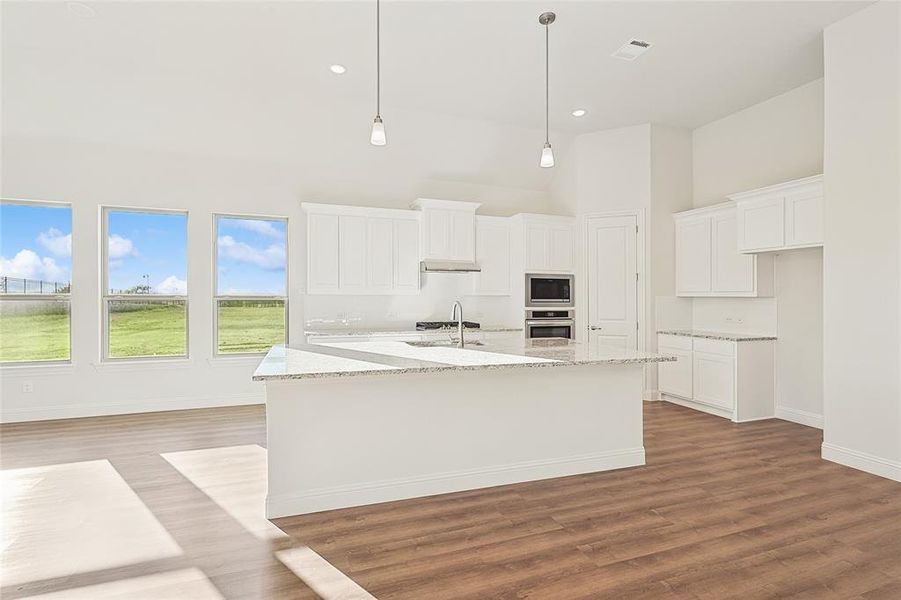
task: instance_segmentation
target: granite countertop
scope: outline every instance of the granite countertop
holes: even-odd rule
[[[414,327],[405,328],[395,327],[378,328],[377,327],[348,329],[344,328],[329,328],[307,329],[303,332],[309,336],[327,336],[331,335],[371,337],[397,335],[439,334],[456,332],[457,327],[448,327],[436,329],[418,330]],[[465,331],[472,333],[479,332],[493,333],[512,332],[523,332],[523,327],[491,326],[483,326],[478,328],[465,328]]]
[[[548,368],[584,364],[608,365],[613,364],[645,364],[677,360],[674,356],[626,350],[592,344],[583,344],[564,339],[519,340],[461,348],[442,346],[422,347],[396,341],[370,341],[274,346],[264,358],[253,375],[253,381],[263,381],[434,372],[457,370],[499,369],[532,367]]]
[[[766,341],[777,340],[776,336],[763,335],[759,334],[750,334],[732,333],[703,330],[664,329],[656,332],[661,334],[719,340],[742,342],[759,341]]]

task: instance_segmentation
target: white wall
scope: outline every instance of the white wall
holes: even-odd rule
[[[2,369],[0,420],[9,421],[174,409],[262,401],[262,387],[249,381],[259,358],[215,358],[212,351],[212,213],[231,212],[289,217],[289,303],[290,340],[300,340],[306,319],[338,314],[337,305],[312,300],[310,316],[304,312],[304,224],[299,202],[310,201],[406,208],[416,196],[481,201],[483,214],[508,215],[523,211],[548,212],[548,195],[540,189],[519,189],[501,184],[513,180],[535,182],[548,177],[536,164],[543,133],[476,121],[418,113],[396,116],[388,147],[375,149],[368,144],[366,118],[351,126],[341,114],[319,116],[302,135],[297,127],[285,125],[299,136],[296,147],[275,160],[267,141],[282,147],[285,138],[243,140],[240,153],[203,154],[176,122],[159,126],[151,140],[140,118],[133,125],[142,132],[130,138],[135,132],[108,124],[96,134],[78,125],[79,113],[69,114],[69,130],[52,136],[37,132],[45,105],[37,104],[29,114],[26,100],[4,85],[4,102],[12,95],[18,120],[4,129],[2,140],[2,197],[65,201],[73,205],[72,366]],[[100,364],[99,271],[99,210],[102,205],[187,209],[189,213],[189,360],[123,364]],[[408,321],[442,315],[437,299],[451,289],[428,281],[422,297],[404,300],[402,309],[365,296],[350,302],[373,321],[393,316]],[[468,317],[499,318],[501,299],[467,299]],[[102,113],[84,116],[92,122],[102,122]],[[25,381],[33,382],[33,393],[22,393]],[[50,115],[56,124],[68,122],[59,115]],[[557,143],[565,151],[565,135]]]
[[[580,135],[569,146],[563,167],[557,171],[551,185],[551,193],[556,211],[581,217],[592,214],[622,211],[641,210],[644,216],[645,292],[644,314],[638,317],[642,319],[644,348],[656,349],[656,298],[672,297],[675,291],[673,247],[674,239],[672,213],[691,207],[691,133],[686,130],[655,124],[642,124]],[[577,332],[581,339],[587,327],[587,285],[577,286]],[[576,264],[578,278],[587,281],[584,238]],[[647,369],[646,389],[656,389],[656,369]]]
[[[693,130],[694,207],[701,207],[724,201],[729,194],[816,174],[822,173],[823,139],[823,80],[819,79],[733,114]]]
[[[694,205],[700,207],[724,201],[726,195],[823,172],[823,80],[820,79],[693,130],[693,171]],[[792,251],[779,254],[774,259],[776,299],[756,300],[738,299],[714,300],[696,299],[693,312],[695,328],[743,332],[776,333],[776,400],[778,415],[816,427],[822,422],[822,321],[816,318],[822,314],[821,263],[817,252]],[[770,316],[763,314],[761,307],[773,312]]]
[[[823,251],[820,247],[782,253],[776,259],[775,283],[776,311],[779,315],[776,332],[778,338],[776,352],[776,384],[777,416],[822,428],[823,392]]]
[[[899,176],[899,107],[901,103],[901,47],[899,43],[900,4],[882,0],[825,29],[825,149],[824,348],[824,434],[823,457],[901,481],[901,313],[901,180]]]

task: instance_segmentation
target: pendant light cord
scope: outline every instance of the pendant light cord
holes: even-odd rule
[[[549,25],[545,23],[546,37],[546,88],[546,144],[549,143]]]
[[[376,0],[377,4],[377,112],[376,117],[380,117],[380,0]]]

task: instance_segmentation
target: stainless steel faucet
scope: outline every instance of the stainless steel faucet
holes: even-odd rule
[[[462,305],[459,301],[455,301],[452,308],[452,313],[451,320],[457,319],[457,323],[459,339],[457,345],[458,347],[463,348],[464,346],[464,332],[463,309]]]

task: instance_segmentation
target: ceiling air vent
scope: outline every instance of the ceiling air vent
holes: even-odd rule
[[[631,39],[612,54],[613,57],[624,60],[631,61],[633,60],[648,50],[652,45],[651,43],[633,38]]]

